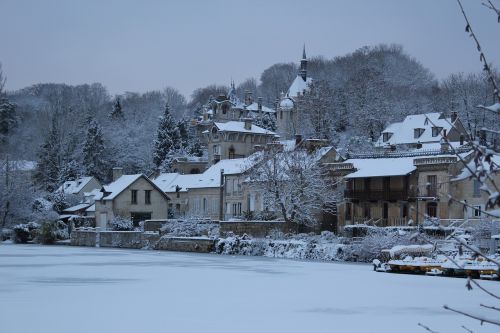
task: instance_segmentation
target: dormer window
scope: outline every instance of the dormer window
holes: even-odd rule
[[[436,137],[440,134],[443,129],[443,127],[432,127],[432,137]]]
[[[414,131],[414,138],[416,139],[418,138],[424,133],[425,129],[421,128],[415,128]]]
[[[384,132],[383,135],[383,142],[385,142],[390,141],[388,140],[392,137],[393,133],[388,132]]]

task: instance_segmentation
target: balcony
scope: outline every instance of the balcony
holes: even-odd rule
[[[401,190],[344,190],[344,197],[348,199],[354,200],[365,201],[376,201],[380,200],[382,201],[386,201],[407,200],[409,196],[409,193],[407,189]]]

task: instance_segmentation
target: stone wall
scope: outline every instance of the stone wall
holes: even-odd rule
[[[95,230],[74,230],[71,234],[71,240],[70,244],[73,246],[82,246],[95,247],[96,245],[96,234]]]
[[[208,238],[200,237],[193,237],[189,238],[185,237],[171,237],[163,236],[156,244],[154,248],[156,250],[180,251],[183,252],[194,252],[207,253],[215,251],[215,246],[216,240]]]
[[[245,234],[250,235],[256,237],[264,237],[270,234],[273,230],[277,230],[284,233],[297,233],[298,229],[297,225],[291,225],[281,221],[278,222],[274,221],[244,221],[232,222],[220,221],[220,235],[223,237],[229,233],[233,233],[237,235],[241,235]]]
[[[139,249],[143,247],[142,236],[143,233],[140,231],[101,231],[100,234],[100,247],[130,248]]]

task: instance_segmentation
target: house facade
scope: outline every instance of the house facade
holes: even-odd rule
[[[100,227],[106,228],[113,219],[118,216],[131,219],[137,227],[140,221],[152,219],[166,219],[168,216],[168,209],[169,197],[156,185],[149,178],[142,174],[134,175],[123,175],[119,177],[111,183],[102,187],[101,192],[101,196],[95,198],[95,207],[96,225]]]

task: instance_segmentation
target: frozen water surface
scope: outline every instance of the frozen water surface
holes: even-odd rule
[[[242,257],[149,251],[1,244],[0,249],[0,331],[8,333],[25,332],[309,332],[425,332],[416,323],[421,322],[439,332],[455,332],[464,330],[459,326],[464,325],[475,332],[498,332],[498,328],[456,315],[443,309],[443,304],[474,312],[480,311],[479,303],[493,304],[491,298],[478,290],[466,291],[464,279],[389,274],[372,272],[370,265],[358,264],[312,262],[272,259],[257,257]],[[500,282],[484,281],[483,285],[500,294]]]

